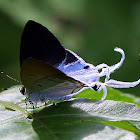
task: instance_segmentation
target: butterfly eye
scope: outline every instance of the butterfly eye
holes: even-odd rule
[[[89,69],[90,68],[88,64],[87,66],[84,67],[84,69]]]
[[[24,94],[26,91],[24,87],[23,86],[20,90],[20,91],[24,96]]]

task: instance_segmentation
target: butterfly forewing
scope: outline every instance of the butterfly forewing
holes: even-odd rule
[[[27,58],[31,57],[35,59],[43,61],[49,64],[54,66],[55,65],[59,65],[65,58],[65,54],[66,56],[65,50],[61,44],[58,40],[47,28],[36,22],[29,20],[26,25],[25,24],[24,30],[22,34],[21,40],[20,51],[20,66]]]

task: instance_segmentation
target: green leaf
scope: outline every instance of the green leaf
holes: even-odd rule
[[[27,116],[21,110],[24,109],[26,113],[26,106],[24,102],[25,97],[19,93],[19,88],[22,86],[18,86],[9,89],[5,91],[1,92],[0,96],[1,102],[0,107],[1,105],[0,111],[1,115],[0,120],[1,127],[0,131],[0,135],[1,139],[15,139],[18,137],[23,137],[23,139],[50,139],[52,140],[57,139],[61,139],[69,140],[74,139],[78,140],[85,139],[95,139],[99,140],[104,138],[111,139],[134,139],[140,136],[140,107],[130,103],[120,102],[121,101],[106,100],[98,105],[96,102],[97,100],[85,98],[76,98],[66,101],[61,102],[56,105],[50,105],[39,107],[34,110],[35,114],[32,114],[32,119],[27,118]],[[84,95],[88,97],[89,92],[92,96],[92,90],[85,90]],[[5,102],[10,102],[9,106],[5,105]],[[117,91],[112,89],[111,89],[112,93]],[[33,111],[32,109],[28,109],[28,111]],[[12,107],[13,103],[15,108]],[[21,108],[22,106],[22,109],[18,109],[18,107]]]
[[[111,88],[107,88],[107,92],[108,92],[106,99],[107,100],[122,101],[130,103],[133,103],[139,106],[140,106],[140,99],[139,97],[135,97],[134,95],[122,93],[121,91]],[[87,89],[74,96],[75,97],[85,98],[96,99],[100,100],[102,96],[103,92],[102,94],[102,90],[101,93],[99,93],[95,91],[90,89]]]

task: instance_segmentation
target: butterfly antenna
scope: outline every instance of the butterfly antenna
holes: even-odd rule
[[[23,84],[21,82],[16,79],[13,78],[6,74],[7,73],[1,72],[1,74],[3,74],[7,77],[21,84]]]

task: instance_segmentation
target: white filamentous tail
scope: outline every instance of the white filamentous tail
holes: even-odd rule
[[[114,50],[114,51],[119,52],[122,56],[121,60],[116,64],[112,66],[107,66],[109,65],[102,63],[104,64],[100,64],[95,67],[97,70],[101,70],[97,76],[97,77],[101,78],[99,77],[105,76],[105,82],[103,83],[102,84],[99,80],[97,83],[97,81],[94,83],[90,83],[92,84],[88,86],[92,88],[95,86],[97,87],[101,87],[95,91],[98,91],[102,89],[103,91],[103,95],[102,98],[96,103],[101,103],[103,100],[104,102],[104,100],[107,95],[107,91],[106,87],[121,88],[128,88],[138,86],[136,85],[140,84],[140,79],[136,81],[132,82],[127,82],[119,81],[112,79],[110,79],[110,74],[114,72],[115,70],[120,68],[123,63],[123,62],[125,59],[125,55],[124,51],[120,48],[117,48],[117,46]]]
[[[11,79],[21,84],[21,82],[16,79],[13,78],[6,74],[7,73],[1,72],[1,74],[3,74],[10,79]]]
[[[100,103],[104,101],[107,95],[107,89],[104,83],[100,84],[103,91],[103,95],[101,99],[95,103]]]
[[[112,80],[110,80],[105,83],[107,85],[105,86],[116,88],[128,88],[138,86],[136,85],[140,84],[140,78],[138,81],[130,82],[124,82],[111,79]]]
[[[111,65],[109,69],[110,73],[113,73],[115,70],[120,68],[123,63],[123,62],[125,59],[125,55],[124,51],[120,48],[117,48],[117,46],[114,50],[114,51],[119,52],[122,56],[121,60],[119,60],[121,61],[116,64],[112,66]]]

